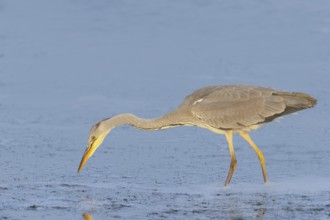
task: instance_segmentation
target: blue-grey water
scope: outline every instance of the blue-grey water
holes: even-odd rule
[[[329,116],[330,70],[330,2],[325,0],[231,1],[201,0],[162,1],[144,0],[139,1],[129,0],[61,0],[55,1],[33,0],[0,0],[0,219],[83,219],[84,212],[96,219],[326,219],[330,219],[330,120]],[[187,94],[201,87],[216,84],[251,84],[291,91],[307,92],[319,100],[317,107],[287,117],[263,127],[250,135],[265,154],[270,183],[264,185],[258,159],[252,149],[239,137],[234,138],[238,166],[229,188],[223,188],[230,161],[227,144],[223,136],[196,127],[183,127],[155,132],[139,131],[125,125],[113,130],[80,173],[76,172],[87,142],[90,127],[99,120],[116,114],[130,112],[145,118],[158,117],[175,108]]]

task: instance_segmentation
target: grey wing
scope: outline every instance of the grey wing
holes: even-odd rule
[[[240,128],[258,124],[265,122],[267,118],[271,118],[275,115],[282,113],[286,108],[283,98],[279,96],[273,95],[274,90],[257,87],[243,86],[226,86],[215,89],[210,93],[202,98],[198,99],[191,103],[191,112],[200,122],[219,129],[238,129]]]

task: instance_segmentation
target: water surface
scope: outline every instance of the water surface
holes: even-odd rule
[[[40,1],[12,1],[0,0],[0,167],[0,219],[83,219],[84,212],[96,219],[326,219],[330,218],[330,176],[329,119],[328,115],[330,74],[330,4],[326,1],[240,1],[138,1],[125,0],[121,1]],[[265,126],[250,135],[265,154],[270,183],[264,185],[258,159],[252,149],[239,136],[233,139],[239,165],[228,189],[223,186],[229,167],[230,159],[227,144],[224,137],[200,128],[184,127],[155,132],[143,132],[124,125],[113,131],[80,173],[76,172],[87,142],[90,126],[101,119],[121,113],[131,112],[141,117],[152,118],[160,116],[175,108],[187,94],[201,87],[215,84],[246,84],[259,85],[291,91],[308,92],[320,101],[316,107]]]

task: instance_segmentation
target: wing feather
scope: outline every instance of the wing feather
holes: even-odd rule
[[[199,93],[198,100],[202,100],[194,103],[191,108],[191,113],[204,123],[215,128],[230,129],[236,129],[248,126],[259,124],[265,121],[269,117],[279,114],[284,111],[286,106],[282,97],[273,95],[274,90],[265,88],[241,86],[223,86],[219,87],[212,87],[204,97]],[[197,100],[193,93],[190,98],[192,102]]]

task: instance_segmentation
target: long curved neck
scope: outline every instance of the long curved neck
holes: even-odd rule
[[[165,129],[171,127],[177,126],[182,124],[175,121],[172,113],[156,119],[143,119],[136,116],[132,114],[121,114],[105,120],[104,119],[105,127],[106,127],[111,129],[121,125],[127,124],[135,127],[136,128],[144,130],[154,130]]]

